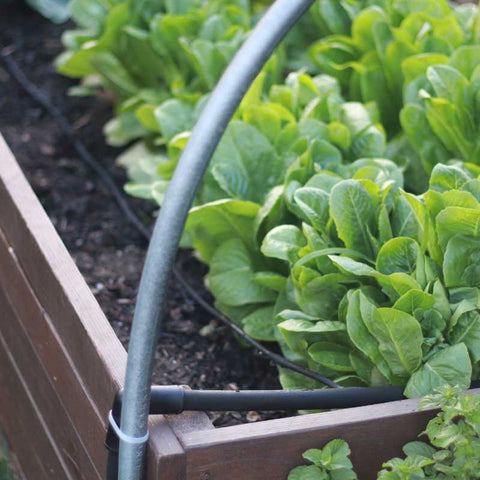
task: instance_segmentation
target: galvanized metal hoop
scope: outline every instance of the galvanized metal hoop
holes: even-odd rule
[[[292,27],[314,2],[314,0],[276,0],[252,31],[228,67],[214,90],[193,131],[187,146],[181,157],[169,187],[152,236],[142,275],[130,341],[121,418],[121,432],[128,437],[141,437],[146,436],[150,397],[150,386],[154,358],[161,322],[161,315],[166,298],[167,288],[186,218],[203,175],[227,125],[249,87],[277,46]],[[119,476],[120,480],[141,480],[145,444],[133,444],[120,440]]]

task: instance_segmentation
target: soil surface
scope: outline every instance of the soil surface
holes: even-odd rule
[[[122,343],[127,347],[139,279],[146,250],[145,240],[126,221],[106,189],[80,161],[57,124],[19,85],[0,61],[0,129],[44,207]],[[220,325],[194,303],[172,281],[165,324],[156,355],[154,382],[158,384],[185,384],[198,389],[266,389],[279,388],[276,368],[249,349],[241,347],[228,328]],[[62,50],[60,38],[63,31],[73,25],[53,25],[32,11],[21,2],[0,5],[0,48],[14,59],[30,81],[38,87],[69,120],[91,153],[106,166],[120,187],[125,181],[125,173],[113,163],[120,151],[106,146],[101,129],[111,115],[111,106],[103,99],[68,97],[67,91],[75,82],[57,74],[51,62]],[[202,283],[206,268],[194,258],[192,252],[184,251],[179,254],[177,266],[205,298],[210,298]],[[278,414],[237,413],[230,412],[225,414],[211,414],[214,424],[220,426],[272,418]],[[144,217],[150,219],[154,211],[149,203],[132,199],[133,205]]]

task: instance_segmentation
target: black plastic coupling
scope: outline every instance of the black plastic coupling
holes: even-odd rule
[[[181,414],[185,409],[185,397],[187,386],[155,386],[151,388],[150,409],[150,414]]]

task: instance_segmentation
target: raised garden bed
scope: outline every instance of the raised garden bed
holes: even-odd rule
[[[87,479],[102,478],[105,469],[106,455],[103,445],[107,415],[114,393],[121,387],[126,363],[126,353],[19,168],[3,139],[0,148],[0,305],[3,319],[0,332],[1,378],[4,393],[0,398],[0,420],[27,478],[82,478]],[[417,436],[433,412],[416,412],[417,400],[410,400],[379,405],[215,429],[206,414],[188,414],[165,418],[151,417],[147,478],[223,479],[227,477],[242,479],[285,478],[289,470],[298,463],[303,451],[337,437],[347,439],[352,449],[352,460],[360,478],[367,480],[374,477],[382,462],[401,453],[401,446]]]
[[[107,413],[113,396],[123,381],[126,354],[92,294],[18,167],[8,148],[2,141],[0,148],[0,304],[4,319],[0,328],[0,373],[6,393],[0,400],[0,419],[27,478],[103,478],[106,458],[103,447]],[[333,438],[341,437],[349,442],[353,452],[352,459],[360,478],[374,478],[383,461],[401,453],[401,445],[417,436],[433,412],[416,412],[417,401],[404,401],[370,407],[268,421],[260,423],[216,429],[205,414],[187,414],[175,417],[151,417],[147,478],[285,478],[289,470],[300,462],[301,453],[308,448],[320,446]]]

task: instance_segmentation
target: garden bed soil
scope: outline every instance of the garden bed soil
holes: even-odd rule
[[[145,241],[125,219],[106,189],[80,161],[56,122],[22,89],[0,62],[0,130],[60,235],[123,345],[127,348],[138,285],[147,245]],[[158,384],[185,384],[197,389],[264,389],[279,388],[276,368],[251,350],[242,347],[227,327],[220,325],[187,297],[177,285],[172,282],[163,333],[158,347],[153,381]],[[0,6],[0,45],[3,52],[9,53],[32,83],[36,85],[69,120],[74,127],[77,135],[110,172],[120,187],[125,181],[124,171],[114,166],[114,160],[119,151],[106,146],[101,128],[111,115],[111,105],[105,100],[67,96],[68,89],[76,82],[57,75],[52,62],[62,49],[60,38],[63,31],[73,25],[52,25],[20,2]],[[189,251],[182,251],[176,265],[204,296],[209,297],[202,280],[206,270]],[[274,417],[278,414],[228,412],[224,414],[212,414],[213,422],[217,427]],[[149,219],[154,211],[148,202],[132,200],[135,207],[142,216]]]

